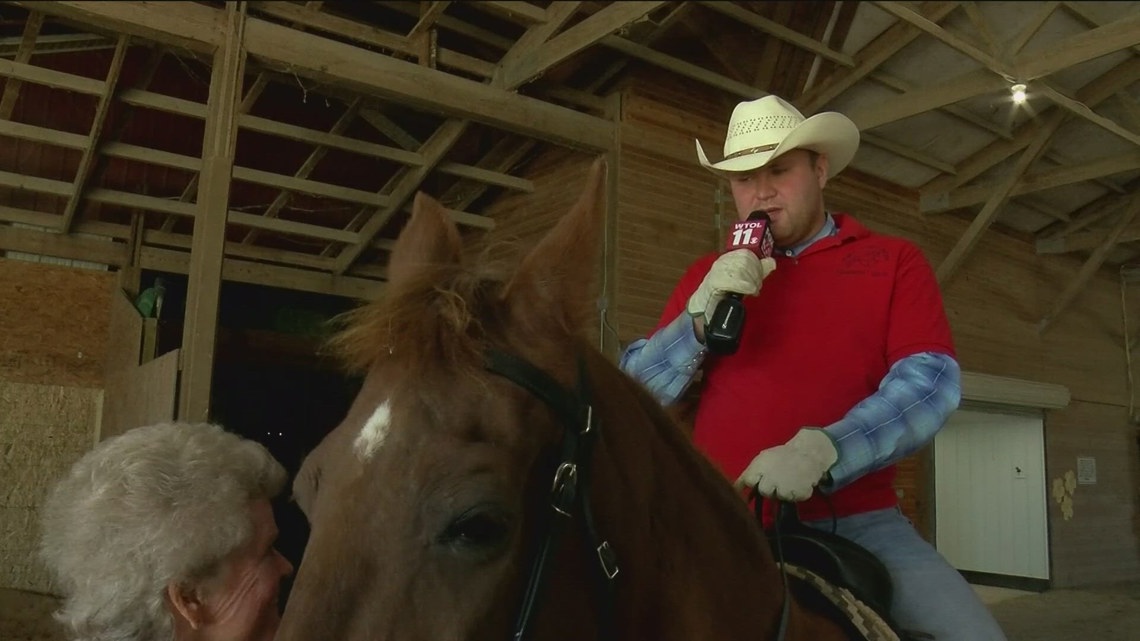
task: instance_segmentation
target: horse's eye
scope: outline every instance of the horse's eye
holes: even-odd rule
[[[485,550],[496,547],[505,542],[508,532],[508,525],[505,516],[486,509],[478,509],[469,511],[459,516],[448,525],[440,536],[440,542],[452,546]]]

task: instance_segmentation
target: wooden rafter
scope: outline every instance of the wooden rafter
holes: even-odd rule
[[[420,186],[434,165],[442,160],[443,156],[447,153],[467,128],[469,121],[454,119],[446,121],[424,144],[419,152],[425,159],[424,164],[413,169],[404,169],[392,185],[389,193],[390,203],[370,216],[359,231],[359,242],[347,246],[337,255],[334,272],[337,275],[344,274],[359,257],[392,216],[402,208]]]
[[[28,64],[34,50],[36,41],[44,21],[44,14],[37,12],[31,12],[25,25],[20,44],[14,59],[17,63]],[[6,120],[10,119],[21,88],[21,81],[13,79],[5,83],[3,93],[0,97],[0,119]]]
[[[245,29],[246,48],[250,56],[269,69],[282,70],[306,78],[448,116],[468,119],[573,148],[597,151],[608,149],[612,143],[614,123],[521,94],[505,92],[477,82],[250,16]],[[223,11],[194,3],[161,3],[161,11],[151,11],[151,5],[143,2],[144,12],[134,3],[53,2],[35,6],[39,10],[128,34],[207,53],[216,49],[221,31],[219,24]]]
[[[415,40],[432,28],[437,19],[443,14],[450,2],[441,0],[435,0],[430,2],[422,3],[423,8],[419,19],[406,36],[409,41]]]
[[[108,112],[114,98],[118,81],[129,44],[129,36],[124,35],[119,37],[109,70],[104,82],[103,92],[98,101],[90,131],[77,168],[72,194],[67,201],[58,228],[59,232],[66,233],[70,231],[75,218],[75,214],[87,188],[87,183],[96,164]]]
[[[1035,139],[1041,127],[1040,121],[1029,121],[1016,132],[1012,141],[997,140],[956,165],[958,175],[938,177],[921,188],[923,199],[938,202],[944,193],[968,182],[1027,146]],[[1087,84],[1078,91],[1076,99],[1092,108],[1114,95],[1119,91],[1140,79],[1140,57],[1132,57]]]
[[[508,135],[495,144],[480,160],[479,165],[497,171],[509,171],[535,147],[536,143],[532,140],[521,140]],[[477,183],[470,181],[458,181],[453,185],[441,196],[441,200],[445,205],[459,209],[466,209],[486,191],[489,186],[485,183]]]
[[[1054,73],[1114,52],[1140,45],[1140,13],[1132,15],[1070,37],[1049,47],[1046,51],[1020,55],[1013,61],[1017,79],[1025,82]]]
[[[888,1],[880,1],[874,3],[882,9],[933,37],[937,40],[977,61],[990,71],[1005,77],[1016,77],[1007,64],[946,30],[934,21],[927,18],[900,2]]]
[[[383,284],[373,279],[357,276],[333,276],[328,273],[287,266],[265,264],[262,248],[247,247],[246,251],[258,254],[253,260],[228,257],[222,267],[222,280],[364,299],[374,298],[382,289]],[[120,267],[128,265],[128,249],[125,243],[0,226],[0,251],[15,251],[97,263]],[[138,264],[145,269],[181,274],[189,273],[189,254],[183,250],[162,248],[155,245],[188,246],[189,240],[184,236],[150,230],[145,232]],[[90,233],[88,223],[77,223],[77,232]],[[124,238],[130,233],[127,225],[114,225],[121,230],[120,237]]]
[[[517,87],[529,82],[552,67],[628,25],[644,17],[665,3],[660,1],[629,1],[611,4],[547,41],[517,57],[512,57],[511,66],[503,66],[501,74],[496,76],[496,86]]]
[[[1035,141],[1029,145],[989,197],[982,209],[973,220],[965,232],[938,267],[936,271],[936,275],[940,283],[944,284],[949,281],[979,242],[982,235],[996,219],[998,213],[1031,164],[1040,156],[1056,131],[1064,121],[1064,114],[1058,111],[1050,117]]]
[[[990,121],[976,115],[968,110],[955,105],[951,104],[938,107],[939,111],[946,113],[961,121],[972,125],[1006,140],[1012,140],[1012,133],[1005,127],[995,124]],[[869,79],[906,94],[915,91],[914,87],[905,81],[881,70],[868,75]]]
[[[1011,192],[1011,196],[1017,196],[1112,175],[1133,171],[1140,170],[1140,152],[1131,152],[1089,162],[1081,165],[1053,167],[1024,176],[1021,183]],[[984,203],[996,188],[996,183],[984,183],[942,193],[938,198],[928,197],[920,199],[920,211],[930,214],[949,211]],[[1063,116],[1064,112],[1055,112],[1054,116]]]
[[[1140,145],[1140,135],[1129,130],[1112,120],[1096,113],[1086,105],[1075,99],[1068,96],[1062,91],[1054,87],[1046,81],[1038,80],[1034,85],[1034,91],[1047,97],[1057,105],[1082,118],[1136,145]]]
[[[1083,290],[1089,280],[1103,264],[1109,252],[1115,247],[1123,232],[1132,222],[1140,211],[1140,196],[1134,197],[1131,203],[1119,217],[1113,227],[1105,236],[1100,244],[1091,254],[1048,312],[1038,324],[1038,333],[1043,333],[1055,323],[1057,319],[1077,297]]]
[[[844,67],[853,67],[857,64],[852,56],[832,49],[824,43],[805,35],[749,10],[735,3],[714,1],[701,1],[698,5],[715,11],[778,39],[798,47]]]
[[[294,174],[293,178],[303,180],[308,178],[320,162],[328,154],[329,149],[324,146],[316,146]],[[342,134],[356,118],[360,107],[361,99],[358,98],[347,106],[345,110],[328,132],[335,135]],[[283,189],[277,193],[273,201],[262,215],[267,218],[276,218],[289,200],[292,192]],[[246,234],[240,244],[250,244],[256,240],[258,233],[258,229],[251,229]]]
[[[560,2],[552,5],[546,12],[545,21],[527,30],[499,61],[492,77],[492,84],[499,86],[510,86],[514,84],[522,84],[516,76],[533,66],[526,59],[532,56],[577,12],[580,2]]]
[[[1039,31],[1061,4],[1057,1],[1050,1],[1043,4],[1017,35],[1006,43],[1002,53],[1002,57],[1010,57],[1018,55],[1024,47]]]
[[[832,73],[822,82],[795,101],[797,105],[805,115],[811,115],[872,72],[892,56],[912,42],[923,33],[918,28],[900,21],[886,30],[854,55],[855,66],[848,69],[842,68]],[[921,6],[920,15],[936,24],[958,7],[959,2],[928,2]]]
[[[988,70],[981,69],[964,73],[955,78],[906,93],[872,105],[851,111],[848,115],[860,130],[867,130],[948,105],[1004,88],[1008,83]]]

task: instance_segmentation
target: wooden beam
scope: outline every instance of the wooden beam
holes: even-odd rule
[[[937,109],[971,125],[993,134],[1005,140],[1011,140],[1013,136],[1008,128],[994,123],[973,113],[966,109],[953,105],[945,105]],[[901,79],[880,70],[869,75],[869,79],[894,89],[904,94],[915,91],[915,87]]]
[[[492,78],[492,84],[499,86],[518,86],[530,81],[530,77],[519,78],[519,72],[527,68],[530,64],[526,59],[536,53],[577,11],[581,3],[576,1],[554,3],[547,9],[545,21],[529,27],[509,49],[496,65]]]
[[[810,116],[879,67],[882,64],[921,35],[922,31],[911,25],[900,21],[890,27],[854,55],[855,66],[838,70],[829,75],[825,80],[794,101],[805,116]],[[926,2],[921,6],[920,15],[929,20],[936,23],[951,13],[960,4],[956,2]]]
[[[129,36],[124,35],[119,37],[104,84],[104,90],[98,102],[86,143],[77,168],[72,195],[68,200],[62,213],[59,229],[62,233],[70,232],[76,212],[85,192],[88,180],[97,162],[102,133],[110,106],[113,102],[118,81],[129,44]]]
[[[246,22],[245,4],[227,4],[225,39],[214,56],[203,145],[203,162],[191,250],[183,336],[178,419],[205,423],[210,417],[210,398],[227,215],[238,125],[237,118],[244,74],[245,55],[243,45]]]
[[[1129,192],[1123,195],[1111,193],[1103,195],[1084,205],[1071,214],[1071,221],[1064,225],[1051,230],[1038,238],[1053,239],[1061,238],[1074,234],[1099,222],[1130,202],[1131,192],[1140,189],[1140,181],[1134,181],[1125,186]]]
[[[1096,113],[1085,104],[1066,95],[1043,80],[1037,80],[1033,86],[1034,92],[1046,96],[1057,105],[1086,120],[1136,145],[1140,145],[1140,134],[1135,133],[1123,127],[1111,119],[1107,118]]]
[[[1064,113],[1058,112],[1051,116],[1036,140],[1027,148],[986,202],[982,209],[946,257],[939,265],[935,273],[941,285],[949,281],[980,240],[981,235],[985,232],[996,218],[1002,206],[1008,198],[1030,165],[1039,157],[1054,134],[1064,120]]]
[[[512,58],[496,76],[497,86],[517,87],[529,82],[546,71],[629,24],[641,19],[665,3],[660,1],[625,1],[609,5],[570,28],[538,46],[534,50]]]
[[[405,203],[415,192],[431,169],[458,140],[468,126],[468,121],[453,119],[445,122],[421,148],[420,153],[425,157],[425,165],[414,169],[409,169],[391,186],[389,204],[370,216],[359,231],[360,240],[356,243],[348,245],[337,256],[334,273],[338,275],[344,274],[360,256],[366,248],[393,215],[402,208]]]
[[[1061,294],[1050,310],[1041,320],[1038,324],[1038,332],[1043,333],[1055,323],[1057,319],[1077,297],[1084,289],[1089,280],[1103,264],[1108,254],[1116,245],[1123,231],[1136,217],[1140,210],[1140,197],[1134,197],[1132,202],[1129,206],[1119,217],[1116,223],[1081,267],[1077,274]]]
[[[538,138],[566,147],[594,151],[605,150],[612,142],[613,124],[609,121],[518,94],[309,34],[302,33],[261,20],[251,19],[247,27],[247,40],[249,53],[271,68],[283,68],[314,80],[342,86],[382,99],[400,102],[410,107],[440,113],[451,117],[476,120],[490,126]]]
[[[1038,255],[1060,254],[1095,250],[1106,238],[1107,232],[1103,230],[1089,230],[1062,237],[1042,239],[1035,241],[1035,250]],[[1117,245],[1133,242],[1140,241],[1140,227],[1135,221],[1123,230],[1117,241]],[[1119,207],[1114,209],[1119,211]]]
[[[1008,84],[1005,80],[986,69],[978,69],[960,75],[952,79],[941,82],[865,107],[852,110],[848,115],[861,131],[870,129],[946,106],[990,92],[1007,89]]]
[[[1134,14],[1070,37],[1054,44],[1042,51],[1019,55],[1014,62],[1015,76],[1020,81],[1027,82],[1121,50],[1140,45],[1140,14]]]
[[[572,148],[595,152],[607,149],[613,138],[613,122],[430,68],[253,17],[247,19],[245,35],[246,51],[266,67],[419,109],[472,120],[508,131],[513,131]],[[85,24],[96,24],[114,31],[210,53],[217,47],[224,11],[195,3],[142,3],[48,2],[36,7],[50,15],[68,13],[68,17]],[[133,10],[138,6],[147,8],[146,12]],[[156,4],[161,6],[161,11],[151,11]],[[212,23],[214,30],[202,27]]]
[[[37,12],[30,12],[26,21],[22,35],[20,44],[14,59],[18,63],[24,64],[28,63],[34,50],[36,40],[44,21],[44,14]],[[3,93],[0,97],[0,119],[8,121],[11,117],[22,84],[20,80],[12,79],[5,83]]]
[[[328,148],[323,146],[316,146],[294,174],[293,178],[302,180],[307,179],[312,172],[328,152]],[[345,110],[331,128],[329,133],[335,135],[341,135],[355,119],[358,114],[362,100],[358,98],[346,106]],[[291,196],[291,192],[283,188],[277,195],[263,214],[265,218],[276,218],[280,212],[288,202]],[[255,241],[258,235],[258,230],[250,229],[240,243],[247,245]],[[369,194],[370,199],[376,195]]]
[[[191,2],[180,3],[176,12],[169,2],[90,2],[81,1],[33,1],[12,3],[28,9],[91,26],[103,31],[129,35],[189,50],[198,54],[212,55],[224,40],[226,25],[225,11],[213,9],[207,6]]]
[[[1057,1],[1043,2],[1039,10],[1014,38],[1007,42],[1002,52],[1002,57],[1009,58],[1018,54],[1040,29],[1051,16],[1061,3]]]
[[[478,164],[483,167],[493,170],[502,171],[510,171],[537,143],[532,140],[521,139],[508,135],[499,140],[484,156]],[[484,193],[488,187],[487,183],[479,184],[468,181],[461,180],[452,185],[440,198],[442,203],[462,210],[467,208]]]
[[[528,2],[511,0],[484,0],[473,5],[481,9],[525,26],[542,23],[546,20],[547,15],[544,9]]]
[[[753,99],[769,95],[766,91],[712,72],[699,66],[669,55],[654,50],[647,46],[616,36],[608,36],[599,41],[602,45],[674,73],[684,76],[744,98]]]
[[[20,229],[5,225],[0,225],[0,250],[25,253],[118,266],[127,264],[129,249],[127,244],[95,239],[83,238],[36,230]]]
[[[122,268],[129,263],[127,242],[110,242],[129,238],[129,226],[109,223],[90,223],[79,221],[75,230],[84,233],[98,232],[107,240],[63,235],[52,232],[0,226],[0,251],[20,252],[99,263]],[[383,284],[371,278],[360,277],[366,272],[375,271],[371,266],[362,266],[350,276],[334,277],[331,273],[239,259],[227,255],[222,266],[222,280],[370,300],[380,293]],[[144,232],[144,246],[140,248],[139,264],[145,269],[188,275],[190,259],[188,252],[154,246],[161,245],[189,248],[192,239],[186,236],[150,230]],[[43,229],[54,226],[56,215],[37,212],[13,215],[12,209],[0,206],[0,220],[37,224]],[[244,247],[230,242],[227,246],[251,255],[266,254],[265,248]],[[319,262],[319,257],[309,257],[309,262]]]
[[[429,2],[421,2],[422,11],[419,19],[406,36],[409,41],[412,41],[424,34],[431,28],[439,17],[451,3],[447,1],[436,0]]]
[[[861,133],[862,141],[866,143],[930,168],[946,173],[955,173],[955,168],[948,163],[939,160],[934,157],[868,132]]]
[[[925,195],[935,195],[967,183],[1007,158],[1029,145],[1035,138],[1041,127],[1041,119],[1035,119],[1025,124],[1015,132],[1013,141],[998,141],[978,151],[957,165],[958,172],[957,176],[944,176],[933,180],[924,185],[920,191]],[[1093,108],[1140,79],[1140,57],[1132,57],[1082,87],[1077,93],[1076,99]]]
[[[916,27],[944,44],[982,64],[991,72],[1007,77],[1015,77],[1004,61],[1000,60],[951,33],[947,31],[935,22],[927,18],[900,2],[888,1],[876,1],[875,5],[902,20]]]
[[[1011,196],[1017,196],[1112,175],[1133,171],[1140,169],[1140,151],[1101,159],[1080,165],[1069,165],[1047,169],[1025,176],[1017,187],[1011,192]],[[982,184],[961,188],[947,192],[920,196],[920,212],[930,214],[949,211],[984,203],[997,187],[998,183],[988,182]],[[1057,111],[1053,116],[1065,114]]]
[[[973,28],[981,42],[985,46],[988,51],[986,52],[992,56],[1000,58],[1001,49],[996,40],[986,18],[982,13],[977,2],[972,1],[962,2],[962,6]]]
[[[1097,16],[1086,7],[1086,3],[1080,2],[1065,1],[1061,3],[1067,12],[1081,21],[1091,28],[1096,28],[1102,26],[1107,23],[1100,21]],[[1131,47],[1134,53],[1140,53],[1140,46]]]
[[[857,64],[852,56],[832,49],[823,43],[749,10],[735,3],[715,1],[701,1],[698,5],[725,15],[752,28],[798,47],[844,67],[853,67]]]

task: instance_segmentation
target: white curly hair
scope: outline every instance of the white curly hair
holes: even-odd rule
[[[249,506],[253,500],[274,498],[285,484],[286,471],[263,446],[211,424],[174,422],[136,428],[101,443],[82,457],[56,485],[44,505],[40,552],[65,600],[55,616],[77,641],[169,641],[173,637],[172,620],[164,602],[167,584],[203,581],[218,572],[222,559],[248,541],[253,532]]]

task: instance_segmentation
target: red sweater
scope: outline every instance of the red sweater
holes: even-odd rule
[[[759,296],[745,298],[746,319],[738,352],[730,356],[709,355],[704,366],[705,378],[695,424],[694,443],[733,481],[760,451],[787,442],[802,426],[824,427],[842,418],[851,408],[874,393],[894,362],[910,355],[928,351],[954,355],[951,334],[934,274],[918,247],[904,239],[872,233],[848,215],[835,215],[839,234],[819,240],[795,258],[776,255],[777,269],[765,279]],[[818,493],[799,507],[802,519],[830,518],[833,509],[840,516],[895,506],[897,499],[893,485],[896,470],[893,465],[865,476],[830,495],[830,507]],[[664,309],[661,326],[677,318],[719,254],[710,254],[696,261],[683,276]]]

